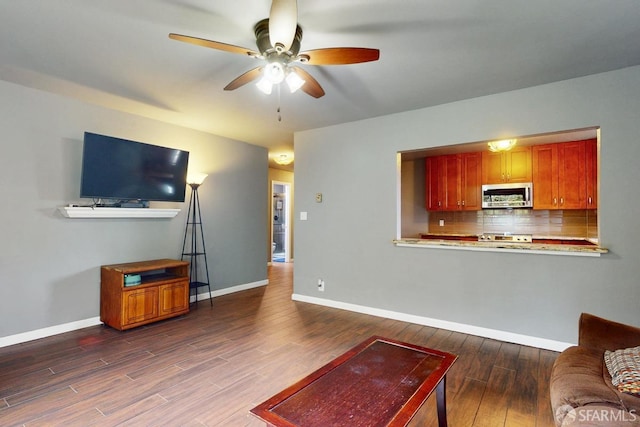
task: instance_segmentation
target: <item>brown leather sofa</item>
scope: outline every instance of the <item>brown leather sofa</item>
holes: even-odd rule
[[[552,408],[557,426],[581,427],[585,426],[618,427],[640,426],[640,397],[620,392],[611,382],[611,377],[604,362],[604,350],[614,351],[620,349],[640,346],[640,328],[633,327],[601,318],[584,312],[579,319],[579,345],[568,348],[559,355],[554,364],[550,380],[550,395]]]

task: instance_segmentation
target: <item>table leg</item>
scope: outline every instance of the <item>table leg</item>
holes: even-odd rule
[[[440,427],[447,427],[446,401],[445,390],[446,381],[446,377],[443,377],[436,387],[436,401],[437,405],[438,425]]]

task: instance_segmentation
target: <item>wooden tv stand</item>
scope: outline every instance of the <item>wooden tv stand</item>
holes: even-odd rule
[[[124,330],[161,320],[184,314],[189,312],[189,262],[169,259],[155,260],[101,266],[100,318],[102,322],[118,330]],[[125,286],[125,275],[140,275],[141,284],[129,285]]]

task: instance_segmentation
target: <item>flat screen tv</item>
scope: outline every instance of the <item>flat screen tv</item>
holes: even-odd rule
[[[162,201],[183,202],[185,198],[186,181],[189,152],[87,132],[85,132],[83,149],[80,198],[107,199],[113,204],[129,201]]]

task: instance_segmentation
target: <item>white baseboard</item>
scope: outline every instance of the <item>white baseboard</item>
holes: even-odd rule
[[[18,334],[2,337],[0,337],[0,348],[22,343],[55,335],[80,329],[88,327],[102,324],[99,317],[86,319],[77,321],[40,329]],[[208,292],[198,294],[198,300],[212,298],[254,288],[266,285],[269,283],[267,279],[259,281],[230,287],[211,292],[210,296]],[[195,296],[191,296],[191,302],[195,301]]]
[[[386,310],[326,299],[297,294],[292,294],[292,300],[340,309],[365,314],[427,326],[449,330],[498,340],[523,345],[560,352],[575,344],[557,341],[498,330],[453,322]]]
[[[76,321],[54,326],[31,331],[4,337],[0,337],[0,348],[12,345],[34,340],[51,336],[67,332],[101,324],[100,317],[97,317]]]
[[[209,292],[204,292],[197,295],[198,301],[204,300],[242,291],[251,289],[267,285],[270,282],[266,279],[250,283],[238,285],[213,291],[209,294]],[[190,302],[195,302],[196,298],[196,294],[190,298]]]
[[[464,333],[529,346],[555,351],[562,351],[574,344],[481,327],[402,313],[325,299],[297,294],[292,294],[292,300],[304,302],[391,319]],[[97,325],[101,324],[99,317],[90,318],[4,337],[0,337],[0,348]],[[214,291],[198,294],[198,300],[212,298],[258,287],[268,285],[268,279],[255,282],[239,285]],[[196,300],[194,295],[192,301]]]

